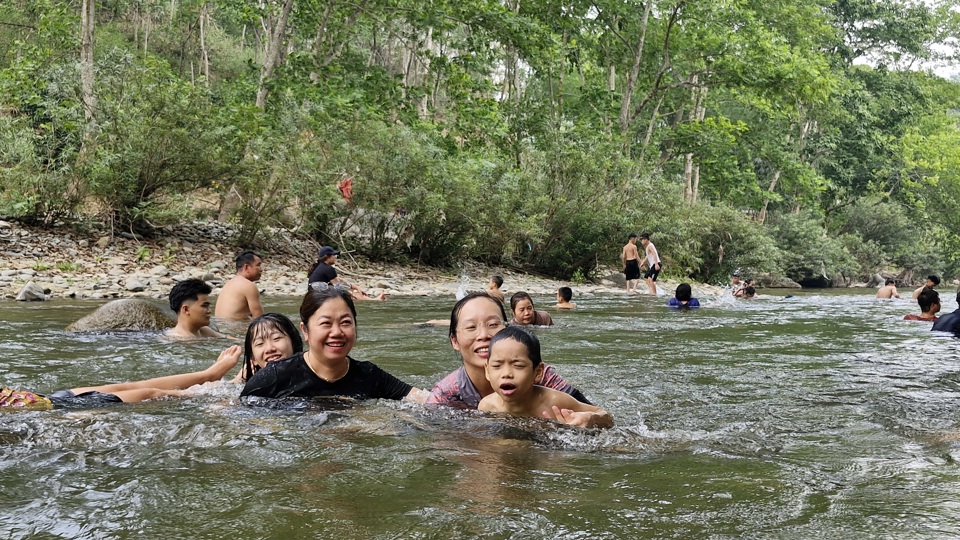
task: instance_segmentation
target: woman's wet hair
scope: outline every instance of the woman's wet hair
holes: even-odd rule
[[[354,302],[348,291],[344,291],[336,287],[330,287],[323,290],[309,288],[301,303],[299,311],[302,323],[306,325],[309,319],[323,304],[332,299],[340,298],[347,304],[355,321],[357,317],[357,314]]]
[[[517,305],[520,301],[525,300],[529,300],[531,303],[531,307],[534,304],[531,296],[527,293],[523,291],[519,291],[511,296],[510,302],[511,310],[515,311]]]
[[[484,292],[475,292],[469,294],[458,300],[451,311],[449,333],[449,337],[453,338],[456,334],[457,327],[459,323],[459,315],[465,305],[474,299],[481,298],[488,300],[497,306],[500,312],[503,322],[506,323],[507,319],[505,310],[501,302],[497,299]]]
[[[290,338],[294,354],[303,351],[303,341],[294,323],[287,317],[278,313],[266,313],[251,321],[246,332],[244,343],[244,363],[242,373],[246,380],[261,368],[253,364],[252,342],[259,336],[268,334],[276,329]]]
[[[517,326],[508,326],[498,332],[491,340],[489,347],[492,355],[495,344],[506,339],[511,339],[520,343],[525,347],[535,370],[542,362],[540,342],[536,336]]]
[[[675,294],[676,299],[681,302],[688,301],[692,300],[692,289],[689,283],[682,283],[677,286]]]

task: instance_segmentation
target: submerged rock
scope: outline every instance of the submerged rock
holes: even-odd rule
[[[67,327],[66,331],[96,332],[101,331],[161,331],[175,326],[176,320],[169,311],[148,300],[130,298],[111,301]]]

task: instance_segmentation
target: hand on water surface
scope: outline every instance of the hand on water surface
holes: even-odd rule
[[[562,409],[554,405],[551,410],[543,411],[543,417],[566,424],[581,427],[590,427],[593,413],[587,412],[577,412],[570,409]]]
[[[580,412],[569,409],[562,409],[556,406],[552,406],[552,410],[542,412],[544,417],[553,420],[569,425],[579,427],[596,427],[607,428],[613,425],[612,417],[606,411],[600,410],[600,412],[584,411]]]

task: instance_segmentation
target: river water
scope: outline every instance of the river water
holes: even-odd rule
[[[960,533],[960,355],[955,338],[930,334],[928,324],[901,321],[903,314],[918,311],[911,301],[878,302],[865,292],[831,292],[752,300],[708,299],[699,311],[667,310],[659,299],[619,296],[578,297],[578,311],[553,314],[557,326],[539,330],[545,360],[615,417],[616,428],[599,433],[533,420],[503,420],[472,413],[390,402],[370,402],[334,410],[311,406],[286,411],[238,405],[238,386],[210,385],[189,396],[100,409],[0,412],[0,538],[436,538],[586,538],[663,539],[956,538]],[[64,326],[95,308],[96,302],[0,303],[0,385],[45,392],[76,386],[133,380],[205,368],[226,343],[175,343],[147,334],[84,335],[63,333]],[[360,303],[357,359],[369,360],[424,389],[459,365],[442,328],[416,328],[411,322],[448,317],[453,299],[394,298],[385,303]],[[295,317],[298,299],[267,299],[267,306]],[[944,313],[957,308],[946,292]]]

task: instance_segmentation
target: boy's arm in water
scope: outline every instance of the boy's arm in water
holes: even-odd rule
[[[543,417],[566,424],[579,427],[590,427],[609,428],[613,426],[613,418],[607,411],[599,407],[579,402],[570,395],[555,391],[550,393],[550,408],[542,412]]]

